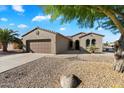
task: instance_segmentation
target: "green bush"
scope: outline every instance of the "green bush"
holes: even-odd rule
[[[87,50],[91,53],[95,53],[98,48],[94,45],[87,47]]]

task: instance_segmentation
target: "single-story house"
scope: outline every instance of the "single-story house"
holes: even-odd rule
[[[72,36],[65,36],[59,33],[44,29],[37,27],[32,30],[28,32],[22,36],[22,40],[24,47],[24,48],[27,52],[44,53],[53,53],[51,54],[64,53],[65,51],[72,50],[78,50],[83,52],[83,50],[84,50],[88,47],[92,45],[94,45],[98,48],[97,51],[98,52],[102,52],[102,41],[103,35],[98,34],[94,33],[83,33],[83,32],[76,34]]]

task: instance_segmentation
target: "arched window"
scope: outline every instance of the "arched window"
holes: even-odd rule
[[[91,44],[94,45],[96,45],[96,40],[94,39],[93,38]]]
[[[87,48],[90,44],[90,40],[88,38],[86,41],[86,46]]]

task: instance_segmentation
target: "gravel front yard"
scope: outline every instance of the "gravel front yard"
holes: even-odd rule
[[[45,57],[32,62],[28,63],[19,67],[13,69],[0,74],[0,87],[32,87],[30,88],[41,87],[41,88],[48,87],[52,88],[56,87],[60,87],[59,79],[62,74],[68,75],[69,74],[74,74],[78,76],[82,81],[82,82],[79,87],[124,87],[124,74],[120,73],[118,73],[112,70],[112,62],[92,62],[84,61],[74,58],[57,58],[49,57]]]

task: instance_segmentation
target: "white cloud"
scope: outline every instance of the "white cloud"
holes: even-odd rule
[[[41,16],[43,15],[37,15],[39,16],[35,16],[32,20],[33,21],[38,21],[47,20],[51,18],[51,15]]]
[[[12,26],[16,25],[13,23],[8,24],[11,26]]]
[[[0,18],[0,21],[4,21],[5,22],[9,20],[6,18]]]
[[[49,19],[51,19],[51,15],[49,15],[45,16]]]
[[[16,27],[20,28],[27,28],[28,26],[24,24],[21,24]]]
[[[7,8],[5,5],[0,5],[0,11],[5,11]]]
[[[60,30],[62,31],[66,29],[65,27],[61,27]]]
[[[23,6],[19,5],[14,5],[13,4],[12,9],[18,12],[24,12],[25,10],[24,11]]]

